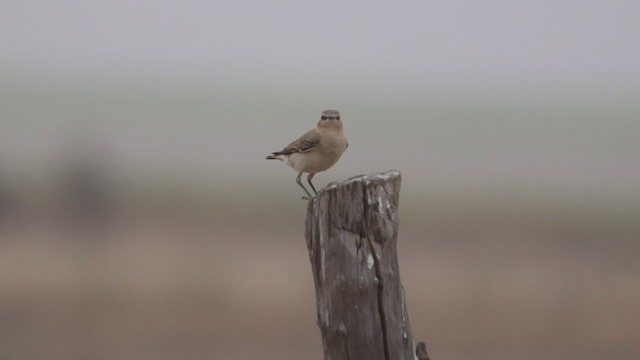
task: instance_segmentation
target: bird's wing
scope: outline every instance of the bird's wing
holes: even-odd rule
[[[299,138],[288,145],[283,150],[278,152],[274,152],[273,155],[288,155],[292,153],[303,152],[307,152],[311,150],[320,144],[321,137],[319,133],[314,129],[313,129],[303,135]]]

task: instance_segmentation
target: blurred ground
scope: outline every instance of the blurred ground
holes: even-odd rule
[[[7,359],[150,359],[197,358],[236,359],[255,357],[270,359],[322,358],[320,336],[315,324],[315,300],[303,233],[305,204],[293,183],[285,194],[251,192],[250,203],[227,202],[222,210],[208,198],[187,201],[179,195],[162,205],[141,202],[124,206],[114,201],[94,214],[73,212],[73,206],[41,208],[37,215],[26,204],[19,212],[5,213],[0,244],[0,354]],[[403,189],[401,199],[401,225],[399,251],[402,273],[415,339],[429,341],[431,357],[444,359],[537,358],[551,356],[564,359],[633,358],[640,354],[638,343],[640,276],[637,212],[614,213],[602,206],[579,207],[552,199],[540,199],[537,205],[510,200],[468,199],[436,195],[431,200],[412,196],[412,189]]]

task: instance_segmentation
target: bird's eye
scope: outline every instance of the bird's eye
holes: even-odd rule
[[[336,120],[340,121],[340,116],[339,116],[335,118],[338,119]]]
[[[321,120],[325,120],[328,118],[326,116],[322,116],[321,119]]]

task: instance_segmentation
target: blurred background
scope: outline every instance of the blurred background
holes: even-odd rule
[[[405,1],[401,2],[193,1],[5,1],[0,21],[0,359],[322,359],[320,334],[316,324],[314,287],[303,234],[306,204],[290,167],[263,159],[314,126],[324,109],[339,109],[351,145],[336,167],[315,177],[317,186],[359,174],[395,169],[403,172],[398,253],[415,340],[426,340],[432,359],[639,359],[640,355],[640,55],[637,1]]]

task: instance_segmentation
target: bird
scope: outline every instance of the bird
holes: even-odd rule
[[[325,171],[333,166],[339,159],[348,146],[348,142],[343,130],[343,126],[339,112],[335,110],[326,110],[322,112],[321,117],[315,128],[307,132],[280,151],[273,152],[266,159],[275,159],[280,160],[297,171],[298,175],[296,179],[297,184],[305,191],[308,197],[302,197],[308,200],[314,198],[317,192],[312,182],[312,178],[319,172]],[[313,196],[302,183],[301,178],[303,173],[307,173],[307,181],[314,193]]]

